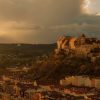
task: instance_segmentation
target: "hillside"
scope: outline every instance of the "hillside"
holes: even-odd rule
[[[69,76],[76,75],[87,75],[92,77],[97,76],[99,76],[100,78],[100,40],[99,40],[95,38],[88,37],[83,34],[82,35],[82,36],[77,37],[67,36],[59,37],[59,39],[57,41],[57,48],[56,48],[54,53],[50,55],[47,59],[42,60],[42,62],[38,63],[31,73],[32,77],[37,80],[42,81],[46,81],[53,82],[58,81],[63,78],[67,75],[71,75]]]
[[[91,58],[84,56],[78,56],[72,53],[68,54],[67,54],[63,51],[58,54],[57,55],[54,51],[56,47],[56,44],[40,44],[36,45],[28,44],[19,44],[21,45],[13,44],[0,44],[0,69],[2,73],[2,68],[9,67],[13,67],[20,66],[18,67],[29,66],[27,67],[31,66],[33,68],[27,74],[28,79],[36,80],[40,82],[57,82],[61,79],[68,75],[87,75],[93,77],[95,76],[100,77],[100,58],[96,59],[96,61],[94,62],[91,61]],[[98,50],[100,51],[100,49],[95,49]]]
[[[42,82],[58,82],[58,81],[66,76],[79,75],[87,75],[91,77],[100,77],[100,58],[98,58],[95,62],[91,62],[91,59],[88,57],[77,56],[73,55],[74,56],[70,55],[60,54],[59,55],[51,54],[48,59],[44,60],[42,63],[37,64],[37,66],[32,69],[34,70],[32,70],[28,73],[30,77],[31,76],[33,80],[36,80]]]

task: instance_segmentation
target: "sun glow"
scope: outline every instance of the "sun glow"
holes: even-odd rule
[[[90,14],[91,12],[89,8],[89,7],[91,3],[91,1],[89,0],[84,0],[84,4],[82,5],[82,9],[84,13]]]

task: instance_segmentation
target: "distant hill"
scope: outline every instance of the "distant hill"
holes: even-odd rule
[[[49,53],[53,51],[56,47],[56,46],[55,42],[54,44],[0,44],[0,67],[5,66],[3,67],[9,66],[13,66],[26,64],[30,64],[36,57],[44,55],[49,55]]]
[[[46,54],[53,50],[54,50],[54,49],[56,45],[57,44],[0,44],[0,55],[1,53],[12,54],[21,53],[26,55],[27,53],[27,55],[30,54],[35,56],[36,55],[40,55],[44,53],[45,54],[46,52]]]

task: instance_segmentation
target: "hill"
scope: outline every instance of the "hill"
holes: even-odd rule
[[[38,64],[37,65],[37,66],[32,69],[34,70],[32,70],[28,73],[30,77],[30,74],[33,80],[37,80],[37,81],[46,83],[47,82],[51,82],[49,83],[54,82],[52,83],[57,82],[58,82],[58,81],[66,76],[81,75],[87,75],[91,77],[100,77],[100,58],[95,61],[95,63],[91,62],[91,59],[87,57],[77,56],[71,55],[67,56],[63,54],[55,55],[56,54],[51,54],[47,60],[45,60],[42,62]]]
[[[40,62],[35,66],[37,67],[32,69],[34,70],[31,72],[32,77],[37,80],[47,82],[45,81],[53,82],[58,81],[63,78],[67,75],[71,75],[69,76],[76,75],[86,75],[94,77],[95,76],[99,76],[100,78],[100,40],[96,39],[97,38],[88,37],[83,34],[82,35],[78,37],[68,36],[62,36],[58,38],[57,43],[57,48],[56,48],[54,53],[50,55],[47,59],[42,60],[42,62]]]

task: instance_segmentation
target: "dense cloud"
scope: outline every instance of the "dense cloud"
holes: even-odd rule
[[[64,33],[77,35],[77,33],[85,32],[87,34],[96,34],[100,33],[99,29],[100,27],[100,17],[98,16],[90,15],[86,15],[82,14],[82,9],[83,1],[85,0],[0,0],[0,42],[16,42],[35,43],[48,43],[55,42],[56,39],[58,35],[60,35]]]
[[[64,23],[68,21],[68,19],[70,19],[77,16],[79,13],[80,15],[80,9],[82,1],[83,0],[75,0],[77,1],[73,0],[38,0],[40,1],[36,0],[0,0],[0,18],[6,20],[26,21],[31,22],[37,24],[43,24],[41,25],[47,24],[45,25],[50,24],[56,24],[60,23],[58,24]]]

